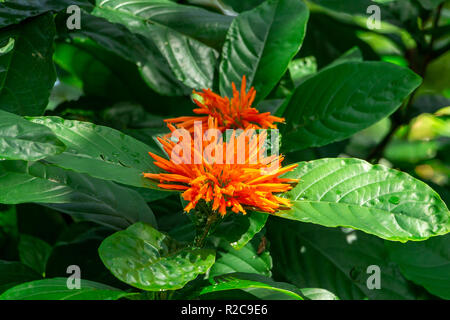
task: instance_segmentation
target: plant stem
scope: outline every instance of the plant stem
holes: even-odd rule
[[[198,247],[203,247],[205,243],[205,241],[214,223],[217,222],[218,218],[218,217],[217,213],[210,213],[210,214],[207,219],[206,223],[203,229],[203,233],[199,236],[196,236],[195,240],[194,241],[194,245]]]

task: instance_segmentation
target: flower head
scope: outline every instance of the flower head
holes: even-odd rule
[[[255,98],[256,92],[253,87],[246,93],[246,77],[242,76],[241,91],[238,91],[234,83],[232,83],[233,95],[231,99],[228,97],[223,97],[213,92],[209,89],[204,89],[200,92],[193,91],[193,94],[201,98],[193,98],[198,107],[192,111],[199,116],[186,116],[164,120],[167,122],[175,124],[179,127],[184,128],[193,133],[193,125],[195,121],[202,121],[205,128],[208,126],[208,117],[211,116],[218,121],[218,126],[219,130],[223,131],[227,129],[250,128],[259,129],[273,129],[277,128],[275,122],[284,122],[284,118],[277,117],[270,114],[270,112],[261,113],[256,109],[251,106]]]
[[[160,181],[159,187],[166,189],[182,191],[182,197],[190,203],[183,209],[188,212],[194,208],[201,199],[210,204],[212,210],[219,212],[222,216],[226,215],[228,209],[236,213],[246,213],[246,208],[272,213],[281,209],[289,208],[291,204],[289,200],[276,195],[292,189],[292,183],[296,183],[297,179],[280,178],[279,176],[296,168],[296,164],[282,168],[280,165],[283,160],[282,156],[276,155],[264,156],[260,146],[264,144],[266,134],[255,134],[249,138],[249,142],[244,144],[245,150],[238,151],[239,139],[246,139],[245,131],[238,136],[234,133],[224,142],[222,138],[215,137],[205,144],[189,139],[190,135],[185,129],[187,135],[176,143],[166,136],[159,140],[167,154],[171,156],[170,161],[152,153],[148,153],[155,160],[155,164],[167,173],[144,173],[144,177]],[[218,130],[217,119],[210,117],[208,121],[208,128]],[[235,161],[242,153],[246,154],[243,161]],[[174,152],[181,144],[184,154]],[[169,124],[169,128],[173,132],[178,129]],[[202,130],[202,126],[195,126],[194,130]],[[227,161],[221,161],[219,155],[223,155]],[[188,161],[181,162],[181,157]]]

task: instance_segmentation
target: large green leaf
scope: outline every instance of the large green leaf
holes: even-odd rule
[[[5,54],[0,55],[0,109],[14,113],[24,115],[41,115],[47,105],[51,89],[55,83],[56,76],[52,58],[53,52],[53,40],[55,36],[55,28],[52,15],[48,14],[36,18],[28,22],[25,22],[17,28],[10,28],[0,31],[0,48],[14,38],[14,47]]]
[[[24,19],[40,15],[49,11],[59,11],[66,10],[71,5],[76,5],[81,8],[88,9],[92,7],[92,5],[89,0],[6,0],[1,3],[0,10],[0,29],[9,25],[18,23]]]
[[[135,191],[119,186],[112,182],[102,180],[44,163],[19,161],[0,161],[0,203],[13,204],[31,202],[42,203],[55,209],[72,215],[77,218],[88,220],[116,228],[124,228],[137,221],[144,221],[156,225],[155,217],[150,209],[141,197]]]
[[[206,30],[214,30],[217,26],[221,26],[219,29],[218,34],[228,27],[228,18],[198,8],[180,5],[167,1],[144,0],[125,2],[121,0],[97,0],[97,6],[93,13],[112,22],[124,24],[130,31],[145,37],[153,42],[160,52],[164,56],[177,78],[187,86],[198,89],[211,87],[218,54],[216,50],[196,39],[201,34],[207,34]],[[222,20],[226,20],[224,24],[218,23]]]
[[[214,250],[188,247],[161,233],[149,225],[142,223],[136,223],[125,230],[117,232],[103,241],[99,249],[100,257],[107,268],[120,280],[140,289],[151,291],[169,290],[180,289],[188,282],[195,279],[198,275],[206,272],[213,265],[215,258]]]
[[[27,121],[19,116],[0,110],[0,158],[11,160],[39,160],[51,155],[54,155],[65,151],[65,146],[50,129],[42,125],[31,123]]]
[[[52,278],[48,279],[38,280],[21,284],[10,289],[0,295],[0,300],[115,300],[137,294],[135,293],[130,293],[99,283],[87,280],[81,279],[80,285],[80,289],[69,289],[67,283],[71,279],[67,278]]]
[[[224,41],[233,17],[212,12],[198,7],[186,5],[178,4],[174,1],[160,0],[139,0],[128,3],[121,0],[97,0],[97,7],[94,12],[95,14],[102,15],[106,17],[112,17],[116,15],[132,15],[134,19],[144,21],[148,24],[154,24],[167,27],[183,35],[197,40],[204,43],[213,48],[220,48]]]
[[[420,78],[409,69],[383,62],[365,62],[351,61],[327,68],[308,79],[299,85],[284,106],[283,116],[287,122],[282,131],[283,135],[283,148],[287,151],[292,151],[321,146],[347,138],[357,132],[366,128],[391,114],[400,106],[402,102],[420,83]]]
[[[408,279],[424,287],[433,294],[439,296],[444,299],[450,299],[450,242],[450,234],[444,236],[436,237],[423,242],[411,242],[404,244],[389,242],[385,242],[391,259],[399,265],[402,272]]]
[[[210,279],[211,285],[201,289],[199,295],[204,295],[222,291],[233,290],[244,290],[249,293],[263,296],[267,299],[267,292],[264,291],[274,291],[277,293],[281,293],[284,295],[283,299],[288,300],[303,300],[301,291],[293,285],[287,283],[277,282],[274,281],[270,278],[255,274],[241,273],[235,273],[227,275],[221,276]],[[259,289],[265,289],[262,293]]]
[[[293,206],[290,210],[283,210],[278,213],[280,217],[332,227],[340,226],[358,229],[385,239],[398,241],[417,240],[424,240],[430,237],[447,233],[450,229],[449,212],[445,204],[437,193],[424,183],[402,172],[390,169],[382,165],[371,165],[361,159],[323,159],[300,163],[297,169],[285,175],[285,177],[300,179],[298,185],[285,195],[292,200]]]
[[[25,265],[19,262],[8,261],[0,260],[0,293],[21,283],[36,280],[40,278],[39,274],[34,271]]]
[[[268,218],[268,214],[260,212],[250,211],[245,215],[239,214],[230,214],[222,221],[214,232],[214,235],[228,241],[233,248],[240,249],[244,247],[264,226]]]
[[[103,48],[91,40],[83,36],[76,37],[77,33],[71,34],[72,40],[63,42],[56,42],[55,49],[54,60],[59,67],[73,78],[80,87],[86,96],[100,98],[111,103],[119,101],[133,101],[138,102],[146,106],[152,106],[151,100],[157,95],[148,86],[142,78],[135,62],[133,63],[119,56],[115,53]],[[60,80],[70,84],[66,77],[62,76]],[[86,110],[86,105],[82,107]]]
[[[268,250],[264,250],[263,252],[258,252],[258,248],[261,241],[260,237],[255,237],[254,239],[238,250],[234,248],[226,241],[222,239],[219,240],[217,246],[217,256],[216,261],[209,272],[209,276],[212,277],[229,273],[241,272],[258,274],[271,277],[272,259]]]
[[[276,280],[289,282],[300,288],[323,288],[329,290],[340,298],[345,300],[369,298],[374,299],[415,299],[411,286],[402,276],[399,270],[390,262],[383,240],[357,231],[326,228],[320,226],[275,218],[271,218],[267,227],[267,236],[271,244],[271,252],[274,263],[273,273]],[[368,272],[368,268],[373,265],[378,266],[380,270],[380,289],[368,289],[367,282],[374,272]]]
[[[45,275],[46,264],[53,248],[46,242],[40,239],[26,234],[21,234],[18,247],[20,259],[23,264],[28,266],[37,272],[38,274]]]
[[[241,84],[242,75],[248,78],[247,87],[254,86],[257,92],[257,99],[261,100],[266,97],[280,79],[287,69],[289,62],[299,50],[305,34],[306,25],[308,18],[308,9],[302,1],[294,0],[270,0],[253,9],[240,14],[231,24],[222,52],[222,60],[220,66],[220,92],[224,95],[232,96],[232,90],[231,83],[233,82],[237,85]]]
[[[169,95],[182,95],[190,93],[190,89],[184,86],[175,76],[171,70],[167,62],[153,42],[147,38],[131,33],[124,25],[111,23],[105,19],[84,13],[82,14],[83,27],[75,33],[72,31],[67,33],[67,36],[73,38],[76,36],[86,36],[90,38],[107,50],[137,65],[143,78],[150,87],[160,94]]]
[[[92,123],[71,120],[67,120],[57,117],[42,117],[40,118],[30,118],[35,123],[42,124],[50,128],[56,135],[67,147],[64,153],[46,158],[47,161],[61,167],[83,173],[86,173],[94,177],[117,182],[138,187],[151,187],[156,185],[152,181],[141,176],[143,172],[156,172],[156,168],[153,163],[153,159],[149,156],[148,152],[160,153],[143,143],[114,129],[107,127],[96,125]]]

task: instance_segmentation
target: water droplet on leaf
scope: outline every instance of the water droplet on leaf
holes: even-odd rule
[[[396,196],[391,196],[388,201],[393,204],[399,204],[400,202],[400,198]]]

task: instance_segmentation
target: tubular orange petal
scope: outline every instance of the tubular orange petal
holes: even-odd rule
[[[271,213],[288,208],[290,204],[289,200],[276,196],[276,194],[285,192],[292,188],[291,183],[297,183],[296,179],[279,178],[283,173],[293,170],[297,165],[291,165],[284,168],[279,167],[268,170],[269,174],[265,174],[263,169],[269,169],[272,164],[281,164],[283,156],[274,155],[255,161],[255,155],[260,154],[259,146],[255,141],[265,138],[263,133],[255,139],[244,144],[245,150],[239,154],[243,153],[244,161],[240,163],[222,163],[215,161],[208,164],[204,157],[204,151],[210,145],[202,143],[197,145],[191,141],[182,141],[174,142],[168,137],[161,138],[166,149],[171,150],[178,144],[182,146],[183,150],[191,148],[191,153],[199,156],[201,161],[197,163],[176,163],[151,153],[150,154],[155,161],[155,165],[166,171],[166,173],[144,173],[144,177],[160,182],[159,186],[165,189],[183,191],[182,198],[190,203],[183,209],[188,212],[196,207],[197,203],[202,199],[211,205],[212,210],[216,211],[223,216],[227,214],[227,210],[237,213],[246,213],[246,208]],[[224,154],[233,155],[236,161],[238,152],[236,148],[239,137],[233,133],[225,142],[221,140],[210,143],[217,151],[222,148]],[[207,129],[218,129],[220,121],[210,116],[207,122]],[[234,147],[230,151],[228,145],[233,143]]]
[[[256,109],[252,107],[254,101],[257,93],[253,87],[246,93],[246,87],[247,81],[244,74],[241,83],[240,91],[237,90],[236,85],[232,82],[233,98],[226,97],[222,97],[208,89],[204,89],[200,92],[193,91],[192,93],[202,98],[194,98],[193,100],[197,107],[193,111],[197,116],[185,116],[176,118],[166,119],[166,122],[176,124],[179,128],[184,128],[190,132],[193,132],[194,121],[201,121],[204,125],[208,121],[207,116],[211,116],[218,120],[218,128],[222,131],[229,129],[245,128],[251,126],[256,129],[269,129],[267,128],[277,129],[276,122],[284,122],[283,118],[272,116],[269,112],[261,113]]]

